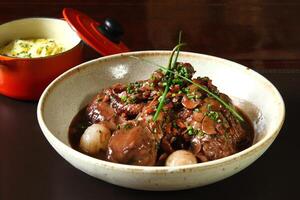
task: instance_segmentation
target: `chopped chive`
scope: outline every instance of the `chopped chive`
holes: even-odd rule
[[[215,94],[207,89],[207,88],[203,86],[198,84],[187,78],[178,74],[179,77],[185,80],[190,83],[195,85],[208,94],[217,100],[228,110],[239,120],[243,122],[244,122],[244,120],[242,116],[235,110],[233,106],[230,105],[223,100]],[[163,66],[153,62],[146,59],[144,59],[139,57],[133,56],[129,56],[131,57],[138,60],[141,60],[147,63],[158,67],[169,72],[170,73],[174,74],[174,72]]]
[[[153,118],[153,121],[156,121],[158,117],[159,113],[163,106],[165,101],[166,96],[169,90],[170,84],[171,86],[172,77],[170,73],[174,71],[170,70],[171,69],[173,69],[176,64],[178,57],[180,49],[180,47],[184,45],[185,44],[181,43],[181,33],[180,31],[179,38],[179,44],[175,46],[173,50],[169,59],[168,68],[165,68],[166,72],[166,77],[169,73],[169,79],[166,86],[165,85],[165,89],[160,99],[159,104]],[[175,58],[173,60],[173,58],[175,54]]]

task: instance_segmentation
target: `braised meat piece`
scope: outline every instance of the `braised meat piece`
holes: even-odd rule
[[[98,147],[107,146],[107,148],[92,148],[93,152],[92,156],[113,162],[134,165],[166,165],[170,164],[170,155],[190,155],[194,161],[203,162],[222,158],[231,155],[244,149],[251,145],[253,138],[253,129],[247,117],[243,115],[245,122],[240,121],[225,107],[233,106],[230,98],[225,94],[219,92],[217,88],[208,77],[197,77],[193,79],[195,72],[194,68],[188,63],[176,63],[173,69],[173,73],[169,74],[162,70],[154,71],[150,79],[124,84],[119,83],[100,91],[89,105],[75,117],[70,127],[69,135],[72,146],[80,151],[85,152],[82,148],[94,143]],[[106,126],[108,133],[105,139],[109,139],[108,145],[102,142],[90,140],[89,135],[99,138],[102,134],[100,127]],[[88,145],[79,145],[81,136]],[[165,92],[166,86],[170,87]],[[161,103],[160,111],[157,110]],[[176,160],[181,158],[175,156]],[[86,129],[86,134],[82,137]],[[92,132],[97,130],[101,132]],[[177,152],[185,152],[182,154]]]
[[[107,157],[108,160],[114,162],[126,164],[137,165],[149,165],[147,166],[155,165],[157,154],[156,142],[152,132],[146,127],[140,125],[136,125],[138,126],[120,128],[122,129],[115,131],[110,139],[108,146]]]

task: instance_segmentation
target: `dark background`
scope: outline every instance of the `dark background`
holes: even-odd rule
[[[82,11],[99,21],[108,16],[116,19],[123,24],[125,31],[123,40],[131,50],[170,49],[174,46],[179,30],[183,30],[183,40],[189,44],[184,50],[213,55],[236,61],[254,69],[265,76],[278,88],[284,99],[287,111],[285,123],[281,132],[270,148],[259,160],[243,171],[223,181],[204,187],[191,190],[174,192],[147,192],[130,190],[111,185],[91,177],[72,167],[55,152],[43,136],[36,119],[36,102],[27,102],[14,100],[0,95],[0,199],[140,199],[245,199],[299,199],[298,184],[300,178],[299,151],[300,139],[298,126],[299,122],[300,78],[300,0],[232,0],[208,1],[185,0],[137,1],[107,0],[39,1],[30,0],[26,1],[9,0],[11,1],[0,1],[0,23],[20,18],[37,16],[62,18],[61,12],[64,7],[71,7]],[[92,49],[85,47],[85,61],[100,56]]]
[[[291,66],[296,67],[299,60],[300,48],[300,29],[299,22],[300,0],[294,0],[182,0],[158,0],[154,1],[136,0],[88,0],[50,1],[18,0],[2,1],[0,3],[0,23],[19,18],[36,16],[55,17],[59,18],[62,17],[61,11],[65,7],[70,7],[75,8],[87,13],[92,17],[99,21],[108,16],[116,19],[123,24],[125,31],[124,42],[133,50],[158,49],[170,49],[176,40],[179,30],[183,30],[184,36],[184,41],[189,44],[184,50],[214,55],[238,61],[247,64],[251,67],[282,67]]]

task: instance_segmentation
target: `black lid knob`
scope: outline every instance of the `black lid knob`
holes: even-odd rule
[[[100,32],[110,40],[115,43],[119,43],[124,32],[123,28],[120,23],[115,20],[111,18],[106,18],[102,24],[99,27]]]

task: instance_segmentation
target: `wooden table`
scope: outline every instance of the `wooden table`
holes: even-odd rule
[[[103,0],[99,2],[95,0],[52,1],[46,2],[30,0],[26,1],[11,0],[0,2],[0,24],[18,18],[35,16],[60,17],[62,8],[67,7],[75,8],[87,13],[99,21],[107,16],[114,17],[123,24],[125,31],[124,42],[133,50],[158,49],[170,49],[174,46],[179,30],[183,30],[184,41],[189,44],[184,50],[214,55],[236,61],[254,69],[269,79],[280,91],[286,104],[286,120],[281,132],[270,148],[262,157],[249,167],[241,172],[223,181],[204,187],[185,191],[171,192],[153,192],[135,191],[114,186],[91,177],[74,168],[58,155],[45,139],[39,127],[36,117],[36,102],[19,101],[0,95],[0,200],[21,199],[159,199],[227,199],[236,198],[245,200],[250,199],[288,199],[297,194],[300,176],[299,154],[300,136],[298,128],[300,94],[299,90],[300,80],[300,28],[299,24],[300,14],[300,1],[294,0],[254,0],[240,1],[236,0],[226,1],[167,0],[157,1],[141,1]],[[85,51],[85,60],[100,57],[97,53],[86,46]]]

